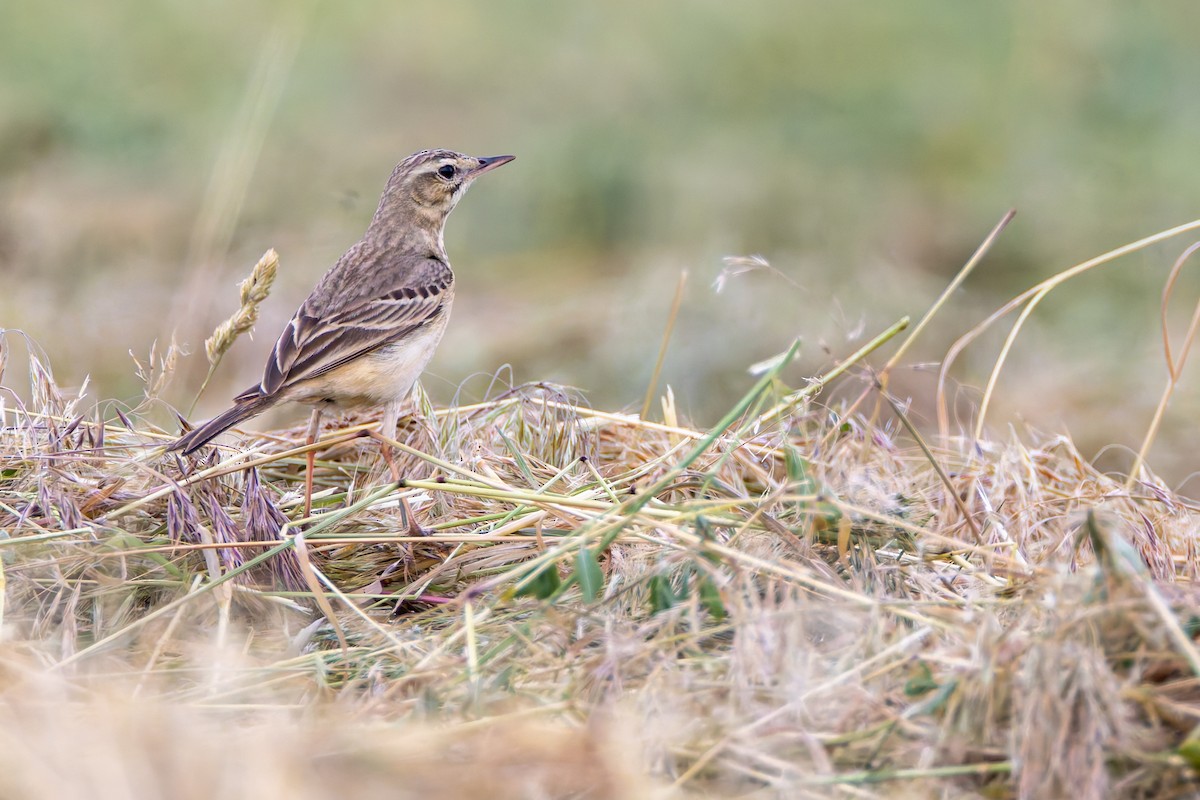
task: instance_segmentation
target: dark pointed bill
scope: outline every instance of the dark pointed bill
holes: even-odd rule
[[[473,175],[478,175],[496,168],[505,164],[515,159],[514,155],[499,155],[501,156],[483,157],[479,158],[480,166],[473,171]]]

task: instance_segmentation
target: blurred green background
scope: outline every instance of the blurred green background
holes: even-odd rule
[[[87,5],[8,0],[0,35],[0,326],[23,329],[46,349],[61,384],[77,387],[90,374],[93,398],[139,399],[132,360],[174,333],[191,351],[165,398],[186,409],[205,373],[202,340],[236,306],[236,285],[268,246],[280,251],[283,271],[253,339],[237,343],[196,411],[197,418],[222,409],[231,392],[254,383],[275,334],[321,273],[361,234],[393,163],[420,147],[449,147],[480,155],[515,153],[519,161],[479,183],[451,218],[446,242],[461,283],[449,334],[423,383],[438,400],[479,397],[502,364],[515,379],[572,383],[605,408],[640,407],[680,270],[691,274],[664,375],[685,414],[710,422],[750,385],[746,366],[804,338],[803,362],[787,373],[798,384],[904,313],[920,315],[1009,206],[1019,216],[915,353],[896,385],[928,422],[935,363],[951,342],[1004,300],[1034,282],[1113,247],[1200,216],[1200,166],[1197,156],[1200,6],[1191,3],[1043,2],[611,2],[200,3],[112,0]],[[993,433],[1014,422],[1073,433],[1089,458],[1103,449],[1119,464],[1140,440],[1165,377],[1157,317],[1164,276],[1188,238],[1139,253],[1062,288],[1036,314],[1002,379]],[[1195,382],[1186,377],[1152,464],[1182,481],[1197,447]],[[994,334],[974,345],[953,372],[963,387],[981,385],[997,351]],[[762,254],[774,268],[730,278],[719,294],[713,286],[725,255]],[[1185,276],[1177,316],[1185,321],[1199,283]]]

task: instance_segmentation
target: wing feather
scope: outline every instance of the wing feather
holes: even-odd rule
[[[435,262],[442,269],[426,270],[427,279],[416,285],[396,286],[378,296],[362,300],[344,308],[332,309],[321,315],[309,313],[309,301],[302,305],[276,342],[258,389],[264,395],[274,395],[301,382],[318,377],[377,348],[405,338],[444,313],[452,282],[452,274],[446,264]]]

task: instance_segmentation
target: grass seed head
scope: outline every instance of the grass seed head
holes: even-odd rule
[[[210,364],[215,365],[241,335],[252,330],[258,318],[259,307],[267,298],[277,273],[278,265],[278,255],[274,249],[270,249],[259,260],[248,277],[239,285],[240,305],[237,311],[228,319],[219,325],[205,342],[205,351]]]

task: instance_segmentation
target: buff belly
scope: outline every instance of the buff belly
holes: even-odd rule
[[[444,313],[404,341],[384,346],[314,379],[305,381],[289,399],[304,403],[328,405],[344,408],[385,405],[406,400],[441,339],[449,316]]]

